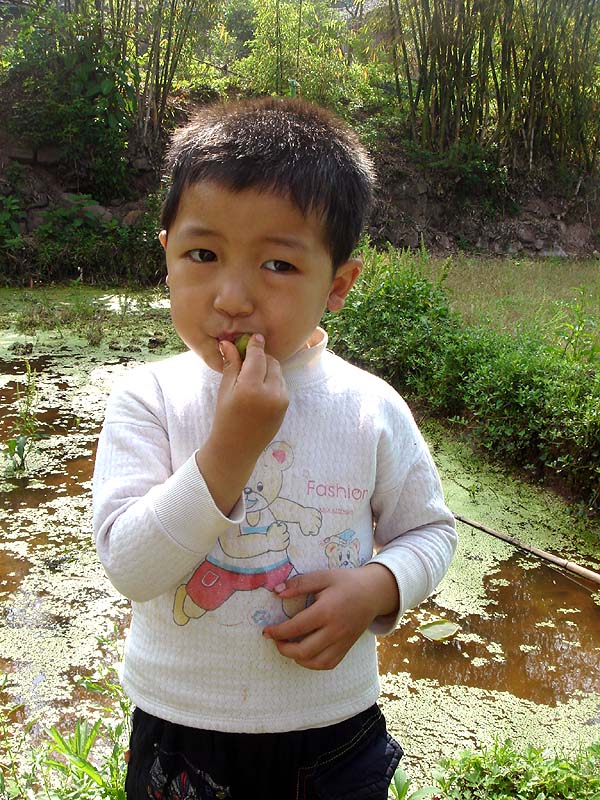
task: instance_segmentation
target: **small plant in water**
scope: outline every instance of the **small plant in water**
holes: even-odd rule
[[[427,798],[434,800],[439,795],[436,795],[436,788],[431,786],[427,786],[417,790],[409,794],[410,783],[410,779],[402,768],[398,767],[394,775],[390,788],[392,796],[396,800],[424,800]]]
[[[31,367],[29,361],[25,361],[26,371],[26,379],[24,385],[19,383],[17,389],[17,418],[13,434],[5,443],[10,461],[10,471],[14,473],[23,473],[26,469],[26,459],[33,443],[40,436],[39,431],[40,424],[37,418],[36,413],[38,398],[38,392],[36,384],[36,372]]]
[[[23,729],[18,743],[9,728],[9,719],[20,707],[0,712],[0,799],[5,800],[27,800],[42,796],[51,800],[125,800],[124,784],[126,768],[124,752],[130,733],[129,723],[131,707],[118,682],[116,666],[102,666],[98,674],[89,679],[79,681],[89,691],[96,692],[100,700],[98,707],[101,717],[94,722],[82,719],[76,720],[71,734],[64,735],[55,727],[50,728],[44,741],[31,747],[26,747],[32,723]],[[114,652],[116,644],[111,640],[99,640],[100,645],[107,644]],[[0,676],[0,691],[8,687],[6,679]],[[25,751],[31,755],[22,756]]]

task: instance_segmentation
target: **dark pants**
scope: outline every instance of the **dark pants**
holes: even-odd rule
[[[163,721],[138,709],[134,711],[129,763],[125,788],[128,800],[216,800],[238,800],[386,800],[388,787],[402,755],[401,747],[387,732],[384,717],[376,705],[352,718],[328,727],[272,734],[227,733],[194,729]]]

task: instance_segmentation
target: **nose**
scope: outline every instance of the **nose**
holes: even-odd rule
[[[219,312],[229,317],[247,316],[252,313],[254,306],[250,289],[240,270],[223,270],[217,286],[213,302],[214,308]]]

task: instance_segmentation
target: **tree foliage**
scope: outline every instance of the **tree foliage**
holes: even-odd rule
[[[600,67],[600,4],[592,0],[387,0],[386,9],[390,32],[389,48],[395,70],[398,102],[410,116],[412,134],[426,150],[446,151],[460,141],[497,146],[505,163],[523,162],[530,167],[539,159],[550,158],[575,162],[590,171],[595,166],[600,133],[598,72]]]
[[[127,146],[129,155],[140,150],[158,166],[170,113],[170,100],[178,86],[200,98],[241,94],[298,94],[347,114],[360,113],[365,118],[393,115],[398,136],[407,137],[424,152],[442,154],[460,162],[480,161],[486,167],[530,168],[550,160],[588,172],[595,170],[600,139],[600,4],[595,0],[388,0],[365,4],[363,0],[142,0],[55,0],[29,0],[27,6],[3,6],[4,43],[0,48],[4,86],[14,89],[13,129],[34,143],[52,137],[68,148],[74,172],[82,175],[84,191],[83,161],[90,158],[93,142],[106,163],[119,163]],[[93,169],[109,194],[111,178],[125,180],[123,171],[112,171],[98,162]]]

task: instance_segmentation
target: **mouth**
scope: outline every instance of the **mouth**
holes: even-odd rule
[[[238,331],[234,332],[228,332],[222,333],[214,337],[217,341],[227,341],[234,342],[242,336],[245,335],[251,336],[253,332],[245,331]]]

